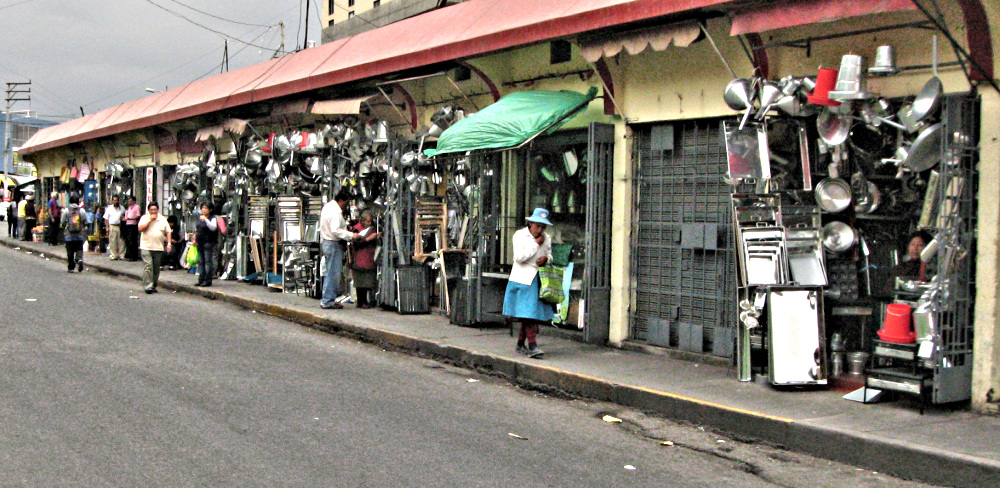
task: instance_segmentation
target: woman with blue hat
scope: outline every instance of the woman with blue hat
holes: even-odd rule
[[[540,283],[539,268],[551,261],[552,238],[544,231],[553,224],[548,220],[549,211],[542,208],[535,208],[531,216],[526,219],[528,225],[513,235],[513,255],[514,261],[504,297],[503,314],[516,319],[520,322],[520,331],[515,351],[533,358],[539,358],[545,353],[536,346],[539,324],[550,321],[553,317],[553,306],[539,299]]]

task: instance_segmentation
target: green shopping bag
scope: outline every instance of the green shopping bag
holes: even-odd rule
[[[552,304],[556,304],[561,303],[564,299],[564,295],[562,289],[562,285],[564,272],[564,268],[555,266],[541,266],[539,270],[540,287],[539,298],[544,302]]]

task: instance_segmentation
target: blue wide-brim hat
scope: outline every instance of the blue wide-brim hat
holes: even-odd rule
[[[528,221],[547,225],[548,227],[553,225],[548,219],[549,213],[550,213],[547,209],[541,208],[535,208],[532,215],[525,219]]]

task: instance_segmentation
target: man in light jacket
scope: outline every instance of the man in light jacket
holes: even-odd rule
[[[321,212],[320,221],[320,232],[322,239],[321,248],[325,259],[324,278],[321,303],[321,309],[340,309],[344,307],[335,302],[340,283],[343,264],[344,250],[346,243],[360,237],[357,233],[352,232],[347,228],[348,222],[343,215],[351,196],[344,188],[331,201],[325,204]]]

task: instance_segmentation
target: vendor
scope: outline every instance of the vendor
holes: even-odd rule
[[[921,259],[921,254],[924,249],[932,240],[932,236],[927,231],[919,231],[910,235],[907,247],[907,256],[906,260],[900,263],[893,268],[892,279],[891,283],[895,283],[897,276],[906,280],[912,280],[927,281],[925,264]]]

